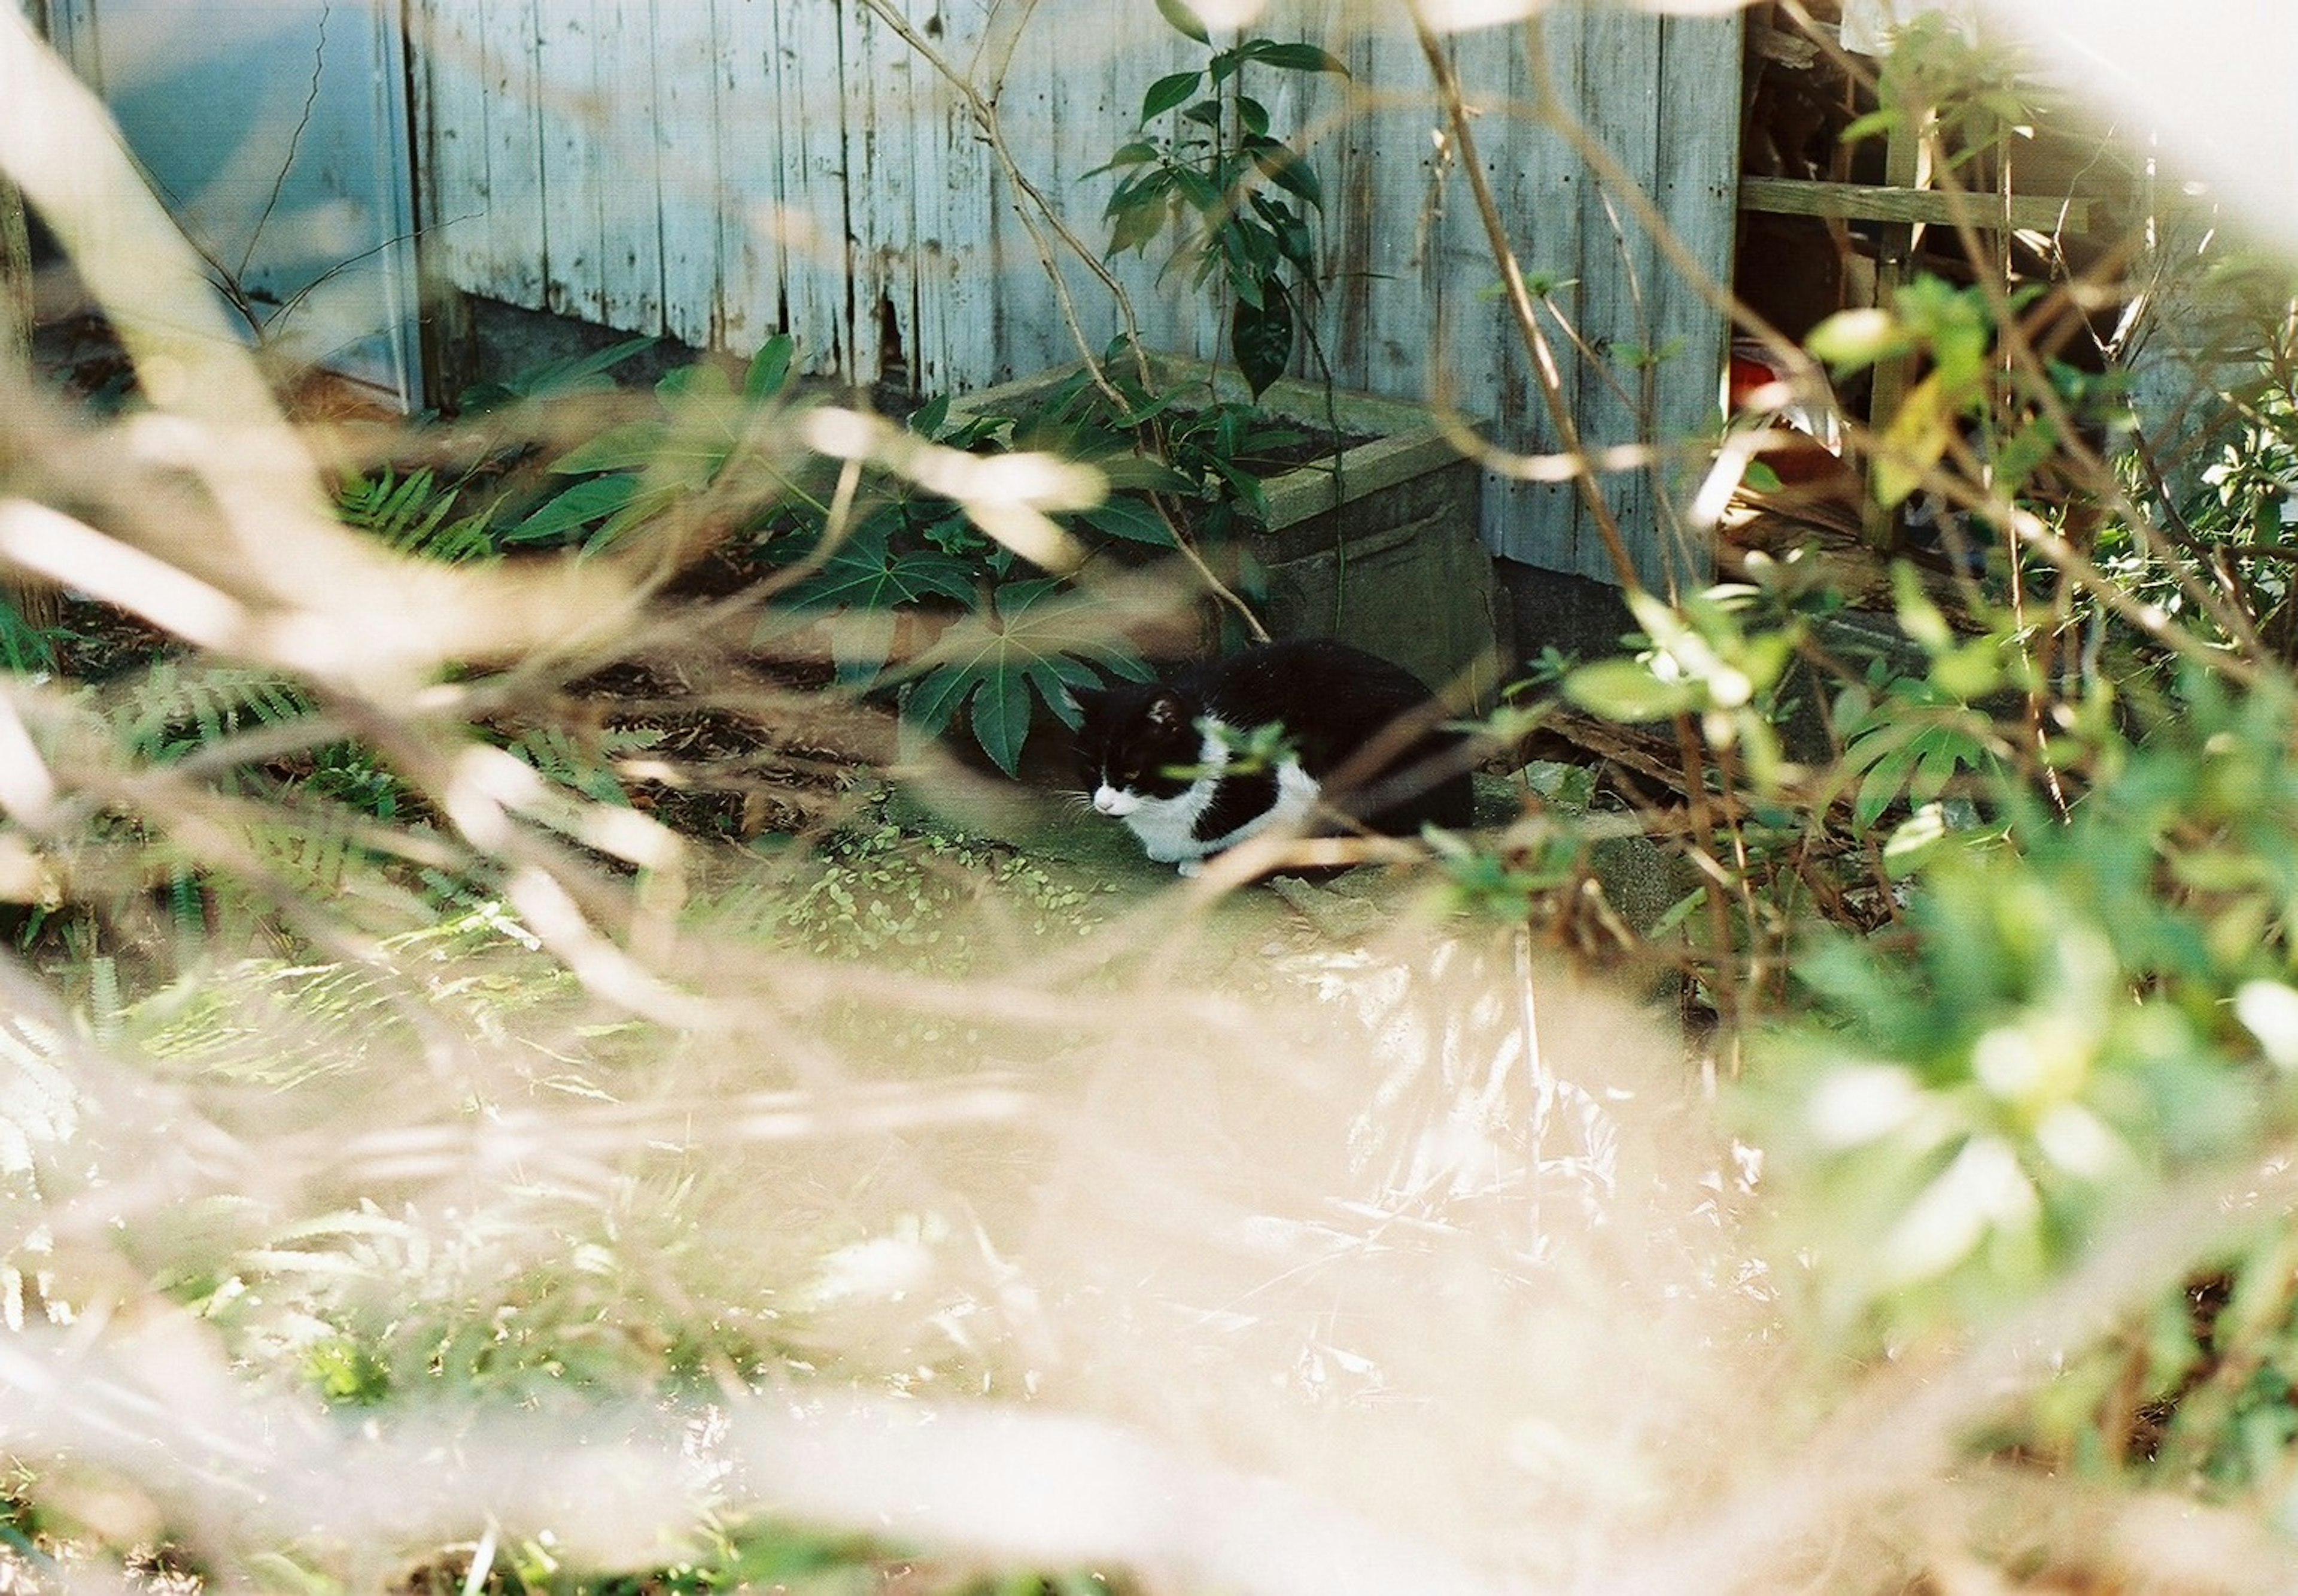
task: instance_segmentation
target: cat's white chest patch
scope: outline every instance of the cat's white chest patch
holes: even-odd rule
[[[1285,759],[1275,770],[1277,791],[1273,806],[1222,835],[1205,839],[1197,834],[1197,825],[1215,800],[1220,779],[1232,757],[1229,742],[1209,730],[1200,746],[1199,765],[1203,773],[1180,793],[1162,798],[1140,795],[1104,786],[1093,795],[1095,809],[1120,819],[1136,835],[1150,860],[1180,865],[1184,874],[1194,874],[1196,863],[1270,830],[1297,827],[1314,809],[1321,788],[1294,759]]]

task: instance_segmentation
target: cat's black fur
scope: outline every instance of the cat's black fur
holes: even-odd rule
[[[1078,745],[1095,806],[1134,829],[1153,859],[1179,864],[1184,872],[1266,825],[1302,823],[1327,833],[1356,825],[1385,835],[1414,836],[1426,823],[1456,830],[1473,823],[1473,790],[1458,733],[1439,729],[1444,715],[1427,687],[1404,669],[1356,648],[1327,639],[1271,643],[1187,668],[1167,683],[1123,683],[1074,694],[1084,716]],[[1240,740],[1273,724],[1281,725],[1294,757],[1277,768],[1220,770],[1233,758],[1213,725]],[[1397,746],[1376,761],[1361,757],[1394,729]]]

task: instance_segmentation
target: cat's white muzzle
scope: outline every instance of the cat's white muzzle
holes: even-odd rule
[[[1138,799],[1129,794],[1106,785],[1097,788],[1093,796],[1094,807],[1102,815],[1121,817],[1133,812],[1138,806]]]

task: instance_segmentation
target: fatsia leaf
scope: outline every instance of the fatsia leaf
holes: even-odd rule
[[[1002,669],[984,679],[972,701],[971,722],[979,744],[1008,775],[1017,775],[1019,757],[1029,731],[1031,697],[1025,666],[1021,669]]]
[[[998,589],[995,596],[995,607],[999,622],[1010,633],[1013,625],[1030,611],[1063,591],[1065,584],[1060,578],[1043,577],[1021,582],[1010,583]]]
[[[929,597],[942,597],[970,605],[975,599],[971,570],[963,561],[938,552],[897,553],[888,547],[886,527],[860,529],[830,555],[820,571],[789,590],[789,603],[808,609],[847,608],[880,609],[914,604]]]
[[[996,591],[994,610],[962,619],[941,633],[921,663],[926,673],[904,702],[904,717],[913,729],[931,733],[946,730],[960,707],[971,704],[970,725],[983,749],[1001,768],[1013,772],[1030,732],[1033,699],[1040,699],[1066,719],[1067,688],[1096,686],[1107,673],[1145,679],[1148,669],[1124,641],[1108,635],[1091,608],[1056,578],[1008,583]]]
[[[1872,828],[1889,807],[1905,791],[1922,748],[1919,740],[1911,739],[1878,758],[1861,783],[1855,803],[1856,822],[1863,830]]]
[[[978,679],[960,665],[943,665],[912,689],[903,703],[904,716],[917,729],[930,735],[938,735],[948,725],[970,689],[978,684]]]
[[[880,677],[892,651],[899,617],[890,610],[855,609],[837,617],[829,627],[832,657],[839,682],[850,687],[867,687]]]
[[[1087,680],[1079,682],[1060,670],[1057,665],[1064,663],[1074,665],[1074,661],[1045,659],[1031,662],[1025,669],[1026,675],[1037,695],[1064,724],[1075,731],[1081,724],[1082,715],[1068,689],[1071,686],[1091,686],[1097,684],[1089,669],[1080,672]]]

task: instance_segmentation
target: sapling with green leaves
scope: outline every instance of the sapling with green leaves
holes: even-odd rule
[[[1181,236],[1164,269],[1186,269],[1200,290],[1217,282],[1229,301],[1230,352],[1256,397],[1283,375],[1294,350],[1301,303],[1315,282],[1315,242],[1308,214],[1323,211],[1322,184],[1298,150],[1272,135],[1269,107],[1244,90],[1247,68],[1347,75],[1343,62],[1313,44],[1248,37],[1217,50],[1203,21],[1178,0],[1159,0],[1159,10],[1180,33],[1212,51],[1204,67],[1167,75],[1150,84],[1142,102],[1141,135],[1124,143],[1101,171],[1123,172],[1104,213],[1112,223],[1110,255],[1141,250],[1171,231]]]

